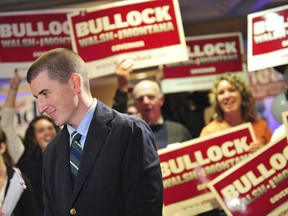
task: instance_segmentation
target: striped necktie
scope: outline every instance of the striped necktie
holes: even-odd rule
[[[73,182],[76,179],[78,171],[80,166],[80,162],[82,151],[81,145],[80,144],[81,134],[80,134],[76,131],[75,131],[71,134],[72,142],[70,150],[70,163],[71,173],[73,178]]]

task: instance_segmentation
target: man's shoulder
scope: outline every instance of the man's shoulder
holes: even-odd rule
[[[179,122],[174,121],[170,120],[164,120],[164,123],[168,126],[183,127],[185,126]]]
[[[138,117],[132,115],[124,114],[126,113],[121,113],[115,110],[112,111],[115,113],[115,118],[117,121],[117,122],[119,121],[123,123],[124,124],[128,123],[127,124],[131,125],[131,124],[139,126],[146,125],[148,127],[147,123],[142,119]]]
[[[188,130],[182,123],[174,121],[168,120],[164,120],[164,122],[166,125],[168,131],[176,131],[174,132],[179,131],[177,132],[181,131],[182,133],[182,131],[186,133],[187,131],[188,133]],[[189,133],[190,135],[190,132]]]
[[[107,127],[119,128],[127,126],[131,127],[135,127],[147,128],[148,126],[146,122],[138,117],[124,113],[122,113],[114,109],[109,107],[106,105],[102,103],[101,102],[101,106],[99,102],[99,107],[95,114],[95,118],[93,120],[94,123],[109,126]]]

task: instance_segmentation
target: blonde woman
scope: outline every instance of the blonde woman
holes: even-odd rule
[[[216,78],[216,79],[209,95],[210,103],[214,107],[215,111],[214,115],[214,119],[203,128],[199,137],[207,135],[233,127],[239,125],[243,123],[251,122],[257,139],[257,142],[250,144],[250,152],[254,152],[259,149],[270,141],[272,134],[265,120],[258,118],[257,114],[252,93],[250,89],[242,78],[234,74],[230,73],[226,73]]]

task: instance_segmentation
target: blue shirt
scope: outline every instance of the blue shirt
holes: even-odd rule
[[[98,100],[94,99],[92,104],[85,116],[82,120],[80,124],[77,129],[73,128],[71,125],[67,124],[67,128],[70,135],[70,147],[72,142],[71,135],[75,130],[82,135],[80,141],[80,143],[83,151],[84,147],[84,146],[86,139],[89,127],[92,119],[93,119],[93,115],[97,105],[97,101]]]

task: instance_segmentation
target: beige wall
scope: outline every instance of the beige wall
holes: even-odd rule
[[[90,81],[90,85],[92,96],[98,99],[107,105],[111,107],[112,105],[113,98],[117,87],[116,78],[113,76],[109,77],[99,78],[96,78]]]

